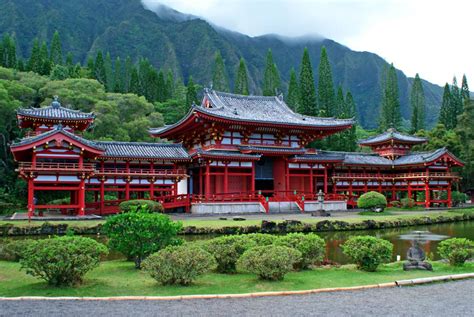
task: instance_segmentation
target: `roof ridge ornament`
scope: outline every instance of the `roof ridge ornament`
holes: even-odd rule
[[[61,105],[59,101],[59,97],[56,95],[54,95],[53,98],[53,100],[51,104],[51,107],[56,109],[61,107]]]

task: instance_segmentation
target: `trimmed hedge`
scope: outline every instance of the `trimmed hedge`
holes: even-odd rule
[[[451,265],[458,266],[462,266],[466,261],[474,256],[474,242],[468,239],[464,238],[451,238],[441,242],[438,247],[438,251],[441,257],[448,260]]]
[[[164,209],[161,203],[155,201],[149,200],[129,200],[120,203],[119,208],[121,212],[129,212],[139,207],[145,206],[145,208],[151,212],[156,212],[163,213]]]
[[[74,236],[65,236],[39,240],[30,243],[20,260],[21,268],[26,270],[26,273],[44,280],[49,284],[55,286],[73,286],[82,283],[84,275],[91,270],[99,265],[100,257],[108,253],[107,248],[102,244],[90,238]]]
[[[35,240],[29,239],[21,239],[19,240],[13,240],[6,243],[4,245],[0,251],[0,258],[5,260],[18,262],[22,258],[23,258],[25,252],[30,245],[35,242]]]
[[[267,280],[282,280],[286,274],[292,270],[295,263],[301,261],[302,253],[290,247],[271,245],[260,246],[249,249],[239,258],[237,265],[239,270],[256,274],[260,279]]]
[[[315,263],[323,260],[325,253],[325,241],[317,235],[313,233],[304,234],[302,233],[291,233],[280,237],[276,240],[275,245],[284,246],[297,250],[302,253],[301,260],[295,263],[295,269],[307,269],[311,265]]]
[[[342,245],[343,253],[352,259],[359,269],[371,272],[375,271],[380,264],[391,260],[393,248],[393,244],[386,240],[370,236],[356,236],[350,238]]]
[[[189,285],[199,276],[216,268],[216,262],[212,255],[197,246],[186,245],[180,246],[171,246],[151,255],[143,263],[143,267],[155,280],[164,285],[174,285],[172,284]]]
[[[235,235],[233,236],[227,236],[215,238],[208,241],[203,244],[203,248],[208,252],[213,255],[217,263],[217,271],[221,273],[236,273],[236,263],[240,256],[246,251],[251,248],[257,246],[256,242],[244,235]]]
[[[364,194],[359,197],[357,201],[358,208],[375,211],[380,208],[382,212],[386,208],[387,204],[387,201],[385,196],[384,195],[374,191],[372,191]]]

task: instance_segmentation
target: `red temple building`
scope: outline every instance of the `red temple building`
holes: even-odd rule
[[[103,215],[118,212],[118,203],[134,198],[144,198],[160,201],[167,211],[182,210],[195,213],[311,211],[323,208],[327,210],[340,210],[356,206],[357,197],[368,191],[382,192],[390,202],[404,197],[416,199],[417,203],[428,208],[436,204],[451,205],[451,187],[460,178],[449,170],[454,166],[462,166],[461,162],[444,148],[431,152],[412,152],[410,147],[428,140],[403,134],[392,129],[380,135],[360,141],[360,145],[372,148],[372,153],[323,151],[305,148],[308,143],[351,128],[354,122],[350,119],[318,118],[295,113],[285,103],[282,97],[243,96],[205,89],[201,105],[193,105],[187,115],[175,124],[150,130],[151,136],[173,142],[161,143],[90,141],[81,135],[94,121],[94,115],[65,108],[55,99],[50,106],[42,108],[19,109],[17,113],[19,127],[29,129],[25,138],[11,145],[11,150],[18,165],[18,174],[28,182],[28,209],[29,217],[46,209],[53,209],[80,216],[88,214]],[[53,205],[37,203],[36,197],[45,191],[67,191],[70,197],[68,205]],[[317,202],[318,191],[325,194],[324,202]]]

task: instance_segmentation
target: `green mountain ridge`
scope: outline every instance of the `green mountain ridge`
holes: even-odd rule
[[[201,19],[179,19],[179,12],[173,11],[173,16],[169,19],[144,8],[140,0],[0,0],[0,33],[14,34],[18,45],[19,56],[28,56],[32,41],[36,36],[41,40],[49,40],[56,29],[60,32],[64,52],[72,52],[76,60],[84,64],[88,56],[93,56],[100,50],[124,58],[129,55],[136,60],[139,56],[148,58],[157,68],[171,69],[177,77],[186,78],[190,75],[203,86],[210,86],[215,52],[220,49],[232,86],[240,57],[244,57],[248,66],[250,91],[254,94],[259,94],[264,71],[265,55],[268,49],[272,49],[274,59],[281,73],[284,93],[286,91],[291,67],[298,68],[304,48],[308,47],[315,73],[319,64],[320,49],[323,45],[327,48],[335,83],[352,92],[357,106],[358,118],[361,125],[366,128],[376,128],[379,110],[381,81],[383,72],[388,63],[378,55],[368,52],[356,52],[334,41],[315,37],[287,38],[275,35],[268,35],[253,37],[216,27]],[[428,126],[432,126],[437,118],[442,95],[442,88],[427,81],[422,81],[426,97]],[[403,118],[408,120],[411,114],[409,107],[409,92],[412,80],[398,70],[401,108]]]

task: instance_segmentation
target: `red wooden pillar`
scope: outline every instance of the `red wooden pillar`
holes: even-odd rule
[[[127,202],[130,198],[130,180],[131,182],[130,176],[127,176],[126,180],[125,193],[125,200],[127,200]],[[126,173],[129,174],[130,172],[130,162],[128,161],[126,161]]]
[[[85,214],[85,177],[81,177],[81,179],[78,192],[78,215],[80,216],[84,216]]]
[[[291,191],[290,186],[290,171],[289,164],[288,160],[285,160],[285,169],[286,175],[285,181],[286,183],[285,190],[287,193]]]
[[[324,165],[324,193],[327,193],[328,189],[327,187],[328,183],[327,178],[328,174],[327,176],[327,165]]]
[[[204,190],[206,199],[209,198],[210,192],[210,162],[208,161],[206,161],[205,174],[205,186]]]
[[[254,193],[255,191],[255,161],[252,161],[251,179],[251,192]]]
[[[199,168],[199,195],[202,196],[204,192],[203,191],[203,169],[201,165]]]
[[[31,218],[34,214],[35,209],[34,202],[34,184],[33,179],[34,178],[30,177],[28,179],[28,203],[27,201],[28,209],[28,218]]]
[[[224,193],[228,193],[228,162],[224,162],[225,165],[224,170]]]
[[[102,178],[100,181],[100,213],[101,215],[104,211],[105,203],[105,180]]]
[[[313,178],[313,165],[309,165],[310,167],[310,193],[313,194],[314,194]]]
[[[407,183],[408,181],[408,199],[410,200],[412,197],[412,190],[411,183],[408,179]]]
[[[448,199],[447,204],[448,208],[451,208],[452,206],[452,195],[451,182],[448,182],[447,195],[447,201]]]
[[[425,183],[425,208],[429,208],[431,204],[430,199],[431,199],[430,195],[429,178],[429,171],[428,167],[426,167],[425,176],[426,176]]]

